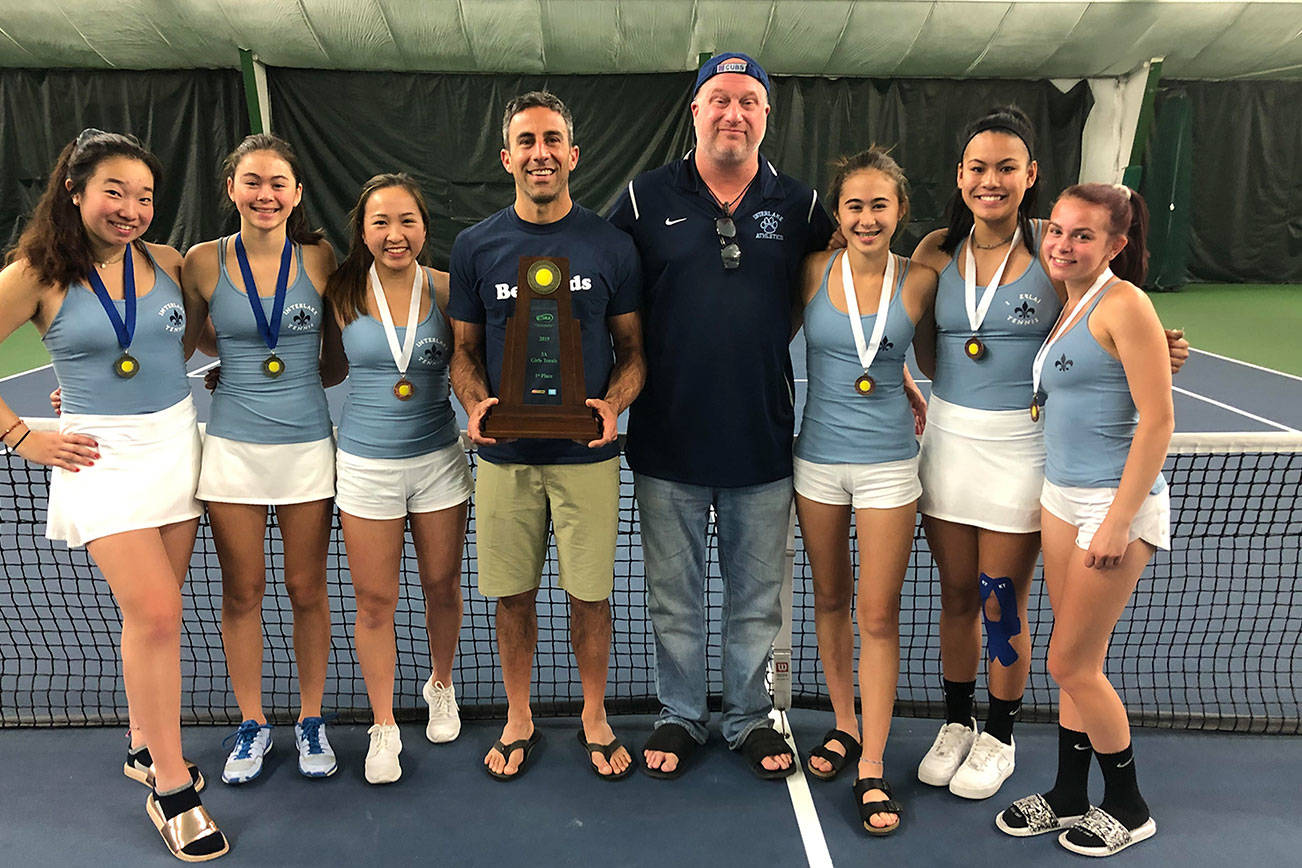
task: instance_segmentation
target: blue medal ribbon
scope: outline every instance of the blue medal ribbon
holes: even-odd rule
[[[235,241],[236,256],[243,280],[246,295],[250,303],[258,330],[269,350],[273,353],[277,345],[287,290],[288,276],[292,251],[291,241],[286,237],[277,278],[270,322],[265,314],[242,240],[241,235],[237,234]]]
[[[123,261],[123,293],[125,305],[125,321],[119,316],[116,307],[103,282],[94,268],[88,273],[91,286],[114,328],[120,347],[125,354],[132,342],[136,326],[137,300],[131,244],[126,245]]]

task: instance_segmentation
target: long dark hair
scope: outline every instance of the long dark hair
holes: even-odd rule
[[[384,173],[372,177],[362,187],[357,202],[349,214],[350,246],[347,255],[327,281],[324,296],[346,324],[366,314],[366,300],[368,273],[375,258],[364,242],[364,223],[366,206],[372,194],[382,189],[399,186],[413,196],[427,233],[430,225],[430,214],[418,183],[407,173]],[[424,263],[427,256],[427,245],[416,257],[418,263]]]
[[[1109,235],[1126,237],[1127,244],[1112,261],[1110,267],[1117,276],[1136,285],[1142,285],[1147,273],[1149,254],[1146,245],[1149,215],[1145,200],[1138,192],[1119,184],[1088,183],[1070,186],[1055,199],[1055,203],[1064,198],[1073,198],[1103,207],[1109,215],[1108,229]]]
[[[1016,105],[997,106],[983,116],[971,122],[964,130],[959,142],[959,166],[968,143],[977,135],[987,131],[995,131],[1015,136],[1023,141],[1028,151],[1028,161],[1034,161],[1035,146],[1034,131],[1029,117]],[[974,215],[963,199],[961,190],[956,187],[948,203],[947,214],[948,223],[946,235],[939,248],[951,257],[974,226]],[[1022,234],[1022,242],[1033,255],[1037,254],[1034,236],[1032,218],[1038,199],[1039,177],[1026,191],[1018,207],[1018,221]]]
[[[907,224],[910,213],[908,191],[909,187],[907,179],[902,169],[886,148],[873,144],[868,149],[849,156],[839,157],[831,163],[833,174],[829,188],[829,196],[834,216],[839,206],[839,199],[845,180],[852,175],[860,171],[875,170],[884,174],[895,183],[900,210],[899,222],[896,227],[896,233]]]
[[[17,246],[7,255],[7,264],[24,257],[43,283],[64,286],[87,279],[93,266],[90,242],[82,221],[79,207],[73,203],[73,196],[83,192],[88,181],[102,161],[119,156],[139,160],[150,170],[156,189],[161,183],[162,167],[160,161],[133,136],[88,129],[62,149],[50,173],[46,187],[20,237]],[[138,238],[134,243],[141,254],[147,255],[144,242]]]
[[[248,136],[224,159],[221,172],[221,196],[230,205],[226,192],[228,184],[234,179],[236,170],[241,160],[249,154],[260,151],[271,151],[288,164],[296,184],[302,184],[302,175],[296,154],[287,142],[272,134],[261,133]],[[309,226],[302,201],[291,211],[286,224],[287,235],[293,243],[303,245],[316,244],[324,238],[324,233]]]

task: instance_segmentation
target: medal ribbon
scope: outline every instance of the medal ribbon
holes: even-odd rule
[[[246,295],[250,303],[257,328],[269,350],[274,353],[278,340],[287,291],[288,277],[292,251],[292,244],[286,236],[277,278],[270,322],[265,314],[242,240],[241,235],[237,234],[235,241],[236,256],[243,280]]]
[[[414,276],[404,338],[401,349],[398,342],[395,325],[391,315],[385,294],[373,262],[369,271],[369,281],[392,356],[399,373],[404,379],[413,353],[418,324],[417,319],[421,299],[420,286],[423,269],[417,264]]]
[[[843,251],[841,272],[843,288],[852,331],[859,359],[866,375],[877,354],[885,331],[891,292],[895,279],[895,256],[888,252],[887,259],[872,336],[871,350],[865,341],[859,306],[847,253]]]
[[[89,272],[89,279],[93,290],[114,328],[121,349],[126,352],[132,343],[136,326],[137,304],[135,280],[132,258],[131,244],[127,244],[123,259],[123,293],[125,305],[125,321],[118,315],[114,301],[109,295],[107,289],[94,268]]]
[[[971,330],[974,334],[978,331],[987,314],[1011,256],[1020,239],[1021,232],[1020,225],[1016,228],[1003,261],[984,290],[979,301],[976,296],[976,276],[977,270],[973,248],[973,239],[974,227],[970,231],[965,249],[965,307]]]
[[[1042,371],[1052,346],[1067,331],[1079,312],[1088,305],[1104,286],[1116,277],[1110,268],[1105,268],[1088,290],[1051,332],[1035,355],[1033,363],[1033,383],[1032,402],[1038,401]]]

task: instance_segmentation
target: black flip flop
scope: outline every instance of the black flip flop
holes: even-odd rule
[[[691,757],[700,746],[684,726],[676,723],[666,723],[657,727],[643,745],[642,752],[655,751],[673,754],[679,759],[674,771],[666,772],[642,763],[642,770],[650,777],[663,780],[672,780],[678,778],[685,770]]]
[[[861,753],[861,745],[854,736],[844,731],[835,728],[830,730],[822,737],[820,745],[809,752],[811,758],[816,757],[828,762],[832,767],[830,771],[817,770],[806,761],[806,771],[815,778],[824,781],[830,781],[837,777],[851,761],[857,761]],[[838,742],[842,747],[845,754],[839,754],[825,747],[828,742]]]
[[[533,732],[527,739],[521,739],[505,745],[499,738],[490,749],[502,755],[507,764],[512,753],[517,750],[523,750],[523,756],[515,774],[506,774],[493,771],[486,763],[483,767],[490,776],[499,781],[508,782],[523,776],[527,769],[530,757],[534,749],[542,740],[541,733],[535,728]]]
[[[749,763],[752,771],[760,778],[766,780],[776,780],[786,778],[797,770],[794,754],[787,742],[776,730],[768,726],[758,726],[749,733],[738,749]],[[785,768],[771,770],[764,767],[761,761],[766,757],[782,755],[790,756],[793,761]]]
[[[604,781],[616,781],[624,779],[633,771],[637,764],[634,752],[627,748],[630,760],[630,764],[621,772],[612,772],[612,774],[602,774],[591,760],[591,753],[599,753],[610,763],[612,755],[625,745],[617,738],[606,744],[601,744],[587,741],[584,730],[581,725],[577,733],[578,742],[588,751],[586,761],[593,774]]]

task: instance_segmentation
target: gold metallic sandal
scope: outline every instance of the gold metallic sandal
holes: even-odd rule
[[[155,784],[153,765],[143,767],[129,760],[123,764],[123,772],[125,776],[148,787],[152,790]],[[184,760],[197,792],[202,792],[206,784],[205,779],[195,763],[188,760]]]
[[[170,819],[165,818],[155,796],[151,793],[146,802],[146,810],[151,820],[159,831],[172,854],[182,861],[199,862],[215,859],[229,852],[229,843],[202,805],[197,805]],[[185,848],[204,838],[215,834],[221,838],[222,846],[220,850],[199,855],[186,854]]]

